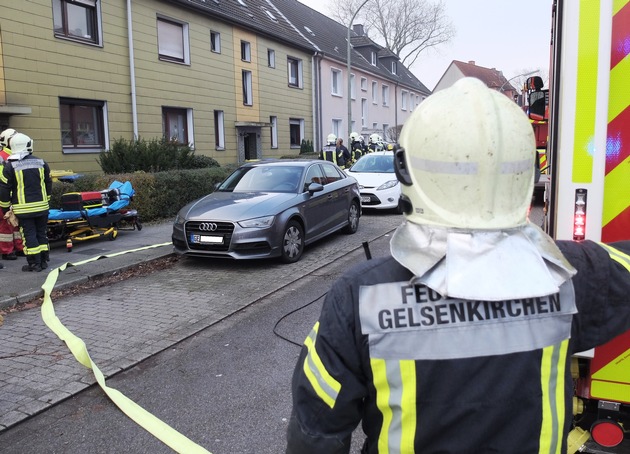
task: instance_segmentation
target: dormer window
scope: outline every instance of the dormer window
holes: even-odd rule
[[[377,66],[377,56],[376,52],[372,51],[371,54],[371,63],[373,66]]]
[[[393,61],[391,64],[391,73],[393,74],[397,74],[397,62]]]

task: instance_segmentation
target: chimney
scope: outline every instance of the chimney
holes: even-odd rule
[[[468,64],[475,65],[475,61],[468,61]]]
[[[364,35],[364,31],[363,26],[362,24],[354,24],[353,26],[353,30],[358,36],[362,36]]]

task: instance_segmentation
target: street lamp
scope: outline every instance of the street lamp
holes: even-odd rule
[[[536,73],[540,71],[539,70],[535,70],[529,72],[517,75],[505,81],[500,87],[498,91],[502,93],[503,91],[503,87],[507,84],[512,80],[517,79],[515,78],[521,77],[528,76]]]
[[[348,132],[347,139],[349,142],[349,138],[352,131],[352,123],[351,100],[351,45],[350,41],[351,31],[352,25],[355,18],[361,9],[369,0],[364,0],[362,4],[358,7],[351,19],[348,25],[347,30],[347,76],[348,80],[347,87],[347,100]]]

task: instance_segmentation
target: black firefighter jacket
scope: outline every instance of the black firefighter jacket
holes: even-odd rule
[[[410,285],[411,273],[390,257],[371,260],[358,266],[333,285],[325,300],[320,318],[306,340],[293,376],[293,410],[288,430],[288,454],[349,453],[351,433],[361,421],[368,453],[546,453],[567,452],[566,439],[572,425],[573,384],[570,373],[571,355],[604,343],[630,328],[630,255],[630,241],[611,244],[615,250],[590,241],[580,243],[558,241],[559,248],[578,272],[556,296],[505,302],[450,301],[444,300],[435,292],[422,285]],[[475,352],[477,346],[520,341],[526,346],[537,336],[554,335],[542,320],[569,307],[574,309],[565,314],[564,333],[547,346],[503,355],[485,355],[483,351]],[[501,338],[487,339],[487,326],[502,324],[507,328]],[[470,357],[454,359],[424,359],[455,352],[459,349],[471,352]],[[535,322],[529,332],[514,328],[520,318],[532,318]],[[448,329],[463,326],[464,336]],[[532,330],[539,322],[546,328]]]
[[[8,210],[9,206],[13,206],[13,210],[16,215],[26,217],[40,216],[48,213],[50,196],[52,189],[52,183],[49,166],[45,161],[32,155],[29,155],[20,160],[6,160],[3,170],[3,177],[0,181],[0,206],[4,211]]]

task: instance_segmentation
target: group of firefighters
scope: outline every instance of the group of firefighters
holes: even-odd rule
[[[350,151],[343,143],[343,139],[338,137],[332,133],[327,136],[327,141],[320,154],[320,159],[332,162],[342,168],[348,168],[358,160],[362,156],[369,153],[377,151],[383,151],[386,149],[392,149],[392,145],[387,145],[379,134],[375,133],[370,136],[366,145],[363,136],[356,132],[350,133]]]

